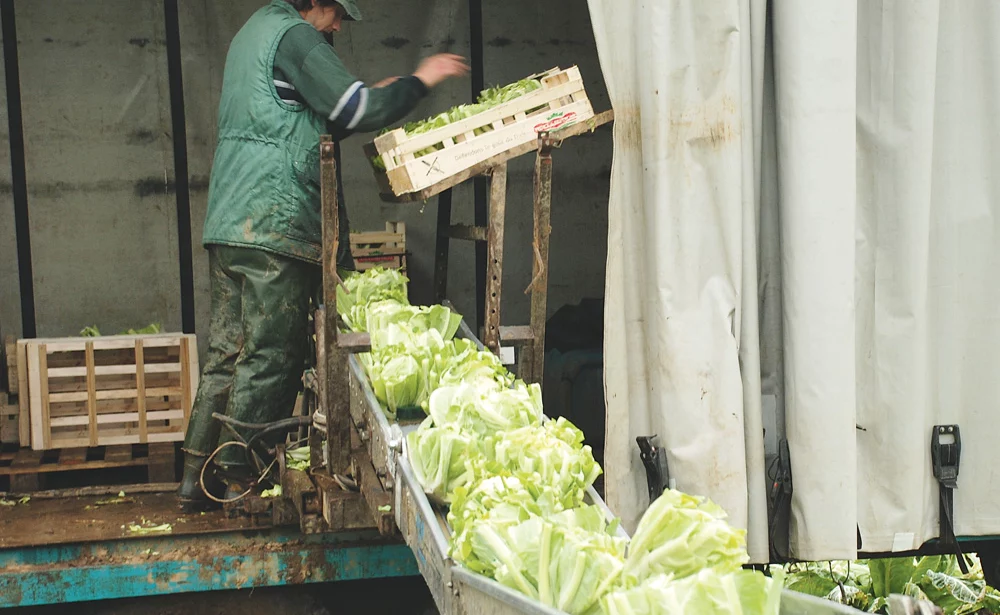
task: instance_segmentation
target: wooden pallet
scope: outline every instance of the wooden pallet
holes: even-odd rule
[[[25,368],[21,370],[21,441],[23,446],[28,432],[30,447],[35,450],[182,441],[198,380],[198,359],[195,335],[184,334],[159,334],[155,335],[130,335],[83,338],[29,339],[18,341],[18,352]],[[28,427],[24,426],[25,408],[30,419]]]
[[[419,191],[499,154],[537,139],[539,132],[553,132],[593,118],[594,114],[578,67],[574,66],[564,70],[556,68],[539,75],[542,87],[496,107],[462,120],[422,134],[409,136],[400,128],[379,136],[364,147],[369,159],[380,158],[385,170],[372,165],[381,190],[399,195]],[[477,130],[487,131],[476,135]]]
[[[357,270],[364,271],[376,266],[400,270],[405,276],[406,272],[406,259],[405,222],[386,222],[386,231],[351,233],[350,237],[352,254],[354,258]]]
[[[22,448],[15,451],[0,452],[0,477],[7,476],[11,479],[9,491],[20,493],[40,490],[45,474],[73,471],[90,471],[139,466],[147,467],[147,483],[171,483],[176,481],[175,461],[176,453],[174,443],[152,443],[154,444],[118,445],[90,448],[72,448],[43,451]]]
[[[17,405],[11,403],[9,396],[5,393],[0,393],[0,444],[19,444],[19,431],[18,427],[19,415],[19,409]]]

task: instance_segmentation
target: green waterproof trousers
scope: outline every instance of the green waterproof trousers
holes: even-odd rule
[[[304,369],[310,364],[311,342],[308,321],[310,312],[315,309],[322,281],[321,270],[318,265],[257,249],[211,245],[209,251],[211,298],[211,316],[207,355],[194,402],[184,444],[184,451],[205,458],[232,436],[212,414],[218,413],[246,423],[268,423],[291,416]],[[246,464],[246,450],[240,446],[226,446],[214,460],[229,470],[242,470]],[[269,446],[284,440],[285,434],[275,434]],[[246,438],[253,434],[237,430]]]

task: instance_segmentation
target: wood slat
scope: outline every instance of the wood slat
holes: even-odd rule
[[[131,389],[111,390],[95,391],[96,400],[125,399],[130,399],[138,397],[138,389]],[[65,402],[87,401],[89,397],[89,392],[69,392],[65,393],[54,393],[48,396],[50,403]],[[183,395],[188,387],[176,386],[174,387],[159,387],[146,389],[146,393],[147,397],[153,397],[177,395]]]
[[[137,413],[117,413],[113,414],[101,414],[96,416],[96,425],[124,423],[139,423],[139,433],[141,437],[149,428],[142,423],[143,414]],[[88,416],[70,416],[59,418],[53,418],[50,422],[51,427],[90,426],[93,419]],[[159,411],[144,413],[147,421],[157,421],[183,419],[185,415],[184,409],[177,409],[166,411]],[[90,446],[98,446],[94,444]]]
[[[187,339],[183,339],[181,345],[181,360],[183,368],[181,378],[183,383],[191,383],[196,376],[191,373],[191,354]],[[186,409],[191,409],[193,402],[193,396],[196,390],[196,386],[192,385],[183,387],[182,398],[182,407]],[[186,417],[183,422],[183,427],[186,432],[188,419]]]
[[[151,429],[146,438],[148,443],[171,442],[183,441],[184,437],[184,433],[175,431],[159,432],[155,432]],[[116,435],[106,435],[102,434],[101,439],[102,444],[107,445],[132,444],[140,444],[140,438],[138,432],[134,434]],[[86,446],[89,441],[87,438],[66,438],[53,441],[60,447],[63,448]]]
[[[17,344],[17,353],[19,392],[18,400],[19,410],[19,443],[21,447],[28,447],[31,443],[31,426],[30,403],[30,396],[28,384],[28,372],[27,351],[26,344]]]
[[[135,345],[136,375],[138,414],[140,437],[141,441],[145,442],[148,435],[146,400],[146,392],[145,379],[146,367],[144,363],[144,348],[142,340],[136,340]],[[184,408],[189,407],[185,404]]]
[[[8,390],[11,395],[17,395],[20,384],[18,369],[19,362],[18,359],[18,351],[16,339],[12,336],[5,336],[5,358],[8,376]]]
[[[82,447],[78,448],[63,449],[60,453],[58,463],[62,466],[72,466],[81,464],[86,461],[87,453],[87,449]]]
[[[11,464],[10,468],[23,469],[29,469],[38,467],[43,457],[43,451],[28,449],[20,449]]]
[[[534,340],[534,335],[530,326],[524,325],[518,325],[514,326],[500,326],[500,341],[516,345],[526,344]]]
[[[97,376],[122,375],[137,375],[138,371],[137,365],[95,365],[93,372]],[[177,373],[182,371],[182,363],[178,362],[164,363],[145,364],[141,373],[148,374]],[[49,368],[48,373],[50,378],[57,378],[87,376],[88,367],[77,367]],[[142,343],[137,340],[137,344]]]
[[[132,446],[126,445],[111,445],[113,446],[108,446],[104,457],[105,461],[117,463],[126,462],[132,460],[133,455]]]
[[[44,343],[37,347],[37,353],[28,353],[35,358],[29,365],[29,374],[34,377],[29,377],[29,390],[33,391],[31,405],[38,408],[39,419],[37,423],[38,437],[34,437],[36,424],[34,411],[32,415],[33,448],[41,450],[49,448],[51,443],[49,424],[50,417],[49,415],[50,401],[48,389],[48,380],[45,376],[47,369],[47,348]],[[41,443],[38,447],[33,444],[36,440]]]
[[[350,234],[350,241],[352,245],[383,244],[401,243],[405,242],[405,235],[401,233],[393,233],[385,231],[378,231],[374,232],[362,232]]]
[[[96,409],[97,401],[96,376],[94,372],[94,350],[92,342],[87,342],[85,350],[86,354],[87,386],[88,428],[88,432],[90,440],[90,446],[97,446],[98,442],[97,407]],[[50,416],[48,423],[51,427],[52,421]],[[47,379],[49,375],[46,373],[42,376]]]
[[[44,343],[50,353],[73,351],[86,351],[86,343],[94,343],[97,350],[132,350],[137,338],[142,339],[145,348],[178,346],[184,337],[168,335],[166,336],[156,335],[154,336],[116,336],[105,338],[93,338],[89,341],[66,341],[62,339],[50,340],[32,340],[32,342]]]

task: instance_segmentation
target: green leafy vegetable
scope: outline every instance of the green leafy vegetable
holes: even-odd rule
[[[778,615],[782,583],[780,570],[774,578],[769,578],[758,571],[740,570],[724,572],[714,568],[706,568],[680,580],[664,574],[654,575],[637,587],[613,592],[604,597],[601,602],[604,615],[657,615],[663,613],[675,615]]]
[[[735,570],[749,561],[745,546],[745,531],[731,526],[725,520],[727,515],[719,506],[702,498],[667,489],[650,506],[641,519],[630,543],[625,572],[627,582],[635,585],[656,574],[667,574],[679,578],[695,574],[704,569],[714,569],[724,573]]]
[[[432,420],[428,417],[420,427],[406,437],[415,476],[425,492],[442,502],[449,502],[455,490],[470,483],[473,478],[472,460],[479,454],[478,443],[475,438],[451,427],[434,427]]]
[[[632,543],[616,535],[617,521],[609,523],[602,508],[586,504],[585,494],[602,471],[581,431],[564,417],[549,421],[543,414],[541,387],[516,379],[493,353],[481,350],[472,341],[455,338],[462,318],[444,306],[414,307],[406,301],[405,278],[372,269],[347,279],[347,292],[339,288],[338,309],[349,329],[369,332],[372,351],[357,356],[385,413],[393,420],[401,408],[421,407],[427,414],[418,428],[405,437],[405,452],[418,482],[433,501],[450,506],[446,517],[451,530],[450,557],[459,564],[552,607],[574,615],[661,613],[668,603],[680,613],[776,613],[782,582],[739,569],[747,560],[743,531],[730,527],[721,508],[708,501],[668,489],[644,514]],[[817,591],[837,587],[816,576]],[[494,90],[489,95],[500,99],[514,94],[508,90]]]
[[[885,558],[854,562],[791,564],[785,567],[787,573],[785,585],[792,590],[821,597],[872,613],[886,613],[889,594],[901,594],[933,603],[941,608],[949,615],[962,615],[978,613],[1000,613],[1000,593],[985,583],[980,562],[973,556],[967,556],[971,563],[969,574],[961,574],[956,556],[940,556]]]
[[[583,433],[563,417],[548,421],[544,426],[534,425],[523,427],[494,436],[486,450],[492,450],[492,460],[505,470],[521,478],[535,497],[540,497],[544,488],[552,491],[563,508],[572,508],[582,503],[586,491],[601,473],[601,468],[596,462],[589,446],[583,446]]]
[[[285,451],[286,466],[289,470],[308,471],[310,463],[310,448],[306,446]]]
[[[547,605],[572,614],[584,613],[597,604],[600,598],[614,587],[623,569],[625,539],[613,536],[599,509],[587,507],[544,516],[531,515],[525,520],[513,522],[502,516],[480,519],[472,523],[470,545],[474,559],[484,571],[488,571],[498,582],[528,595]]]
[[[495,86],[482,91],[479,96],[476,103],[459,105],[452,108],[442,113],[423,120],[407,123],[402,127],[408,136],[424,133],[473,116],[522,96],[541,87],[541,81],[528,78],[501,87]],[[484,127],[479,132],[486,132],[492,128]]]
[[[396,269],[388,269],[380,267],[374,267],[361,274],[350,275],[344,281],[345,288],[337,286],[337,312],[351,330],[359,331],[367,322],[367,309],[370,304],[389,299],[408,306],[406,277]]]
[[[430,396],[429,412],[436,426],[451,426],[479,436],[488,436],[541,422],[541,390],[538,384],[526,385],[522,382],[508,388],[494,382],[481,380],[470,384],[462,384],[437,388]]]
[[[404,124],[402,128],[408,136],[419,135],[471,117],[541,88],[541,80],[528,78],[503,86],[495,86],[482,91],[475,103],[459,105],[439,114],[425,119]],[[443,148],[443,145],[435,145],[414,153],[416,158]],[[373,156],[370,161],[376,168],[385,171],[385,166],[381,156]],[[473,130],[474,136],[494,130],[491,125],[485,125]],[[387,128],[379,133],[384,134],[393,129]]]
[[[262,490],[260,498],[276,498],[281,497],[282,493],[282,489],[281,485],[276,485],[270,489]]]
[[[138,329],[131,328],[123,332],[122,335],[146,335],[159,334],[161,331],[161,325],[158,323],[153,323],[145,327]]]

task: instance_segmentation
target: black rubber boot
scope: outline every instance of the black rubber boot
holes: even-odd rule
[[[208,498],[202,488],[201,481],[202,469],[208,456],[201,456],[188,452],[184,452],[184,473],[178,489],[178,499],[182,511],[186,513],[199,512],[212,509],[220,508],[221,504]],[[207,470],[205,474],[206,488],[215,498],[221,498],[226,486],[219,480],[214,471]]]

